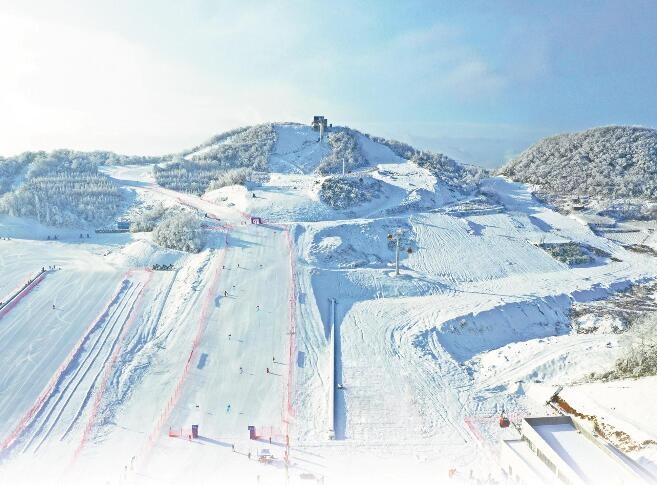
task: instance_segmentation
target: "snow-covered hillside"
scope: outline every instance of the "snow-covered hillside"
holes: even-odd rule
[[[617,232],[606,234],[537,200],[528,185],[466,167],[441,155],[424,153],[407,146],[338,127],[323,140],[307,125],[276,123],[232,131],[184,153],[171,165],[100,166],[99,173],[123,192],[130,204],[117,215],[141,232],[99,233],[43,225],[27,217],[0,215],[0,301],[0,342],[0,483],[11,483],[340,483],[487,483],[505,481],[498,440],[518,436],[514,428],[499,428],[502,410],[513,420],[556,412],[546,402],[558,387],[591,412],[610,413],[616,401],[600,403],[606,392],[596,383],[593,405],[580,386],[594,374],[610,368],[621,354],[625,326],[599,324],[606,305],[622,294],[654,299],[657,259],[650,251],[635,251]],[[657,476],[655,418],[637,405],[651,424],[636,432],[638,417],[618,416],[613,425],[641,441],[631,455]],[[217,174],[242,168],[261,175],[240,185],[209,187]],[[175,241],[203,242],[199,252],[185,252],[163,246],[175,229]],[[171,215],[179,214],[200,224],[162,224]],[[650,222],[642,222],[641,235],[652,237]],[[570,261],[579,249],[592,257]],[[632,233],[633,244],[653,244]],[[399,246],[399,276],[394,267]]]
[[[657,200],[657,130],[630,126],[610,126],[591,129],[583,132],[557,135],[543,139],[525,151],[501,169],[500,173],[522,182],[535,185],[544,193],[557,197],[566,197],[571,200],[580,197],[604,201],[606,207],[625,199],[640,199]]]

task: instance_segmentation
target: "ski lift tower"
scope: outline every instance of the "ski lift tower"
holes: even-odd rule
[[[400,276],[399,267],[400,242],[404,232],[402,229],[398,229],[393,233],[388,234],[387,239],[391,241],[395,241],[396,245],[395,256],[395,275]],[[407,247],[406,252],[410,255],[413,251],[411,247]]]

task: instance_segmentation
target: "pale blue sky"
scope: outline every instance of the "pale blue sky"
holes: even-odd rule
[[[443,152],[458,159],[496,165],[544,135],[608,124],[635,124],[657,127],[657,1],[388,1],[283,1],[279,2],[124,0],[104,1],[0,0],[0,154],[9,155],[25,150],[64,147],[150,154],[177,151],[232,127],[267,121],[308,121],[313,114],[325,114],[333,122]]]

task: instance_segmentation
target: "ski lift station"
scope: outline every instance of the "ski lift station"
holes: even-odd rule
[[[324,138],[324,134],[325,134],[328,128],[333,126],[328,124],[328,119],[321,115],[315,115],[311,124],[314,131],[318,131],[320,135],[319,140],[320,142]]]
[[[312,126],[313,130],[318,131],[326,131],[328,122],[327,118],[321,115],[315,115],[313,118]]]
[[[531,484],[554,484],[562,483],[574,485],[587,484],[650,484],[657,483],[656,479],[645,469],[622,452],[576,422],[569,416],[524,418],[520,427],[521,439],[502,440],[500,456],[504,470],[516,483]]]

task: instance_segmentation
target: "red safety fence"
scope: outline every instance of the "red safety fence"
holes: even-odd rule
[[[52,394],[55,387],[80,351],[85,341],[96,327],[105,317],[108,313],[110,308],[118,299],[123,291],[128,280],[123,279],[116,288],[114,296],[98,316],[87,328],[81,337],[40,394],[32,406],[23,416],[18,423],[9,434],[0,443],[0,453],[6,451],[20,436],[40,410],[46,401]]]
[[[160,414],[152,430],[148,436],[145,446],[140,455],[144,460],[148,456],[156,442],[160,436],[164,425],[169,418],[180,398],[191,368],[193,357],[197,354],[198,348],[208,323],[210,311],[217,293],[219,282],[226,253],[228,246],[228,236],[226,233],[225,247],[216,266],[216,275],[209,290],[206,294],[203,303],[195,336],[192,342],[191,349],[183,370],[177,382],[172,394]]]
[[[101,402],[119,356],[122,350],[124,341],[129,330],[132,326],[139,315],[143,304],[144,290],[151,280],[153,275],[153,271],[146,268],[147,278],[143,285],[140,289],[134,304],[130,312],[129,317],[123,326],[118,337],[118,344],[113,351],[103,373],[100,386],[95,395],[90,414],[80,442],[76,448],[72,462],[76,461],[83,448],[90,437],[97,417]]]
[[[294,374],[294,355],[296,335],[297,299],[296,258],[293,238],[290,232],[289,228],[285,228],[285,235],[288,248],[289,266],[289,294],[288,299],[289,309],[288,334],[289,338],[288,345],[288,370],[287,387],[285,407],[284,429],[286,444],[285,457],[285,461],[289,462],[289,440],[291,420],[294,416],[293,402]]]
[[[0,309],[0,319],[6,314],[14,307],[40,283],[45,277],[48,272],[44,270],[39,272],[35,278],[24,285],[21,289],[14,292],[14,294],[5,301],[3,305]]]

